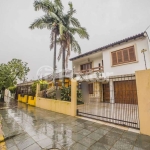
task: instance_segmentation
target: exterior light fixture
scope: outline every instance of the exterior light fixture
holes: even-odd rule
[[[81,83],[79,81],[78,85],[78,89],[79,89],[83,88],[81,87]]]

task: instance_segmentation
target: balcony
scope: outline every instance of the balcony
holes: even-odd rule
[[[96,72],[101,72],[101,74],[104,70],[102,65],[101,67],[97,67],[85,70],[75,71],[74,74],[77,75],[87,75],[88,73],[88,75],[93,73]]]
[[[76,80],[80,82],[87,81],[94,81],[105,82],[107,80],[106,77],[104,77],[102,73],[104,72],[104,70],[102,66],[101,67],[97,67],[85,70],[77,71],[74,72],[74,73],[76,76]]]

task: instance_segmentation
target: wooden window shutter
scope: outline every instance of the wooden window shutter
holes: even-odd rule
[[[130,47],[129,49],[129,53],[130,61],[136,61],[135,52],[134,47]]]
[[[124,49],[123,52],[123,54],[124,62],[128,62],[129,60],[128,49]]]
[[[116,65],[117,63],[117,57],[116,52],[112,52],[112,65]]]
[[[122,63],[123,62],[122,51],[122,50],[118,51],[117,51],[118,63]]]

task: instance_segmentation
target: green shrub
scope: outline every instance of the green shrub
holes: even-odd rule
[[[10,87],[8,88],[11,93],[12,94],[16,93],[16,91],[17,87],[15,86]]]
[[[40,83],[40,91],[44,90],[48,88],[48,82],[46,81],[35,81],[31,86],[32,94],[34,94],[35,96],[36,92],[36,88],[38,83]]]
[[[67,87],[62,87],[61,90],[61,100],[67,101],[71,101],[71,86]],[[82,95],[80,90],[77,90],[77,102],[82,103],[83,103],[82,100]]]
[[[71,87],[62,87],[61,90],[61,100],[67,101],[71,101]]]

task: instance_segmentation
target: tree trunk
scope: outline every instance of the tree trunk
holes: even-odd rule
[[[62,86],[65,86],[65,48],[63,48],[62,57]]]
[[[54,53],[53,66],[53,81],[55,87],[56,83],[55,85],[55,80],[56,66],[56,34],[55,32],[54,43]]]
[[[6,88],[2,88],[1,92],[2,90],[1,97],[0,101],[3,102],[4,102],[5,89]]]

